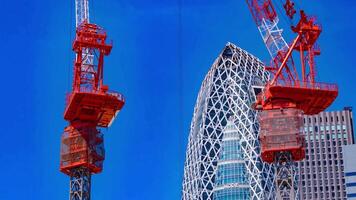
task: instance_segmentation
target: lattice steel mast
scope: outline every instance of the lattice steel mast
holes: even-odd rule
[[[276,176],[275,179],[277,193],[276,197],[283,200],[298,199],[298,180],[295,162],[304,159],[305,155],[304,142],[302,135],[302,115],[305,114],[309,115],[318,113],[326,109],[334,100],[338,94],[338,90],[337,85],[316,83],[315,80],[316,74],[314,57],[320,54],[320,51],[316,44],[316,42],[321,32],[321,27],[315,23],[315,19],[307,16],[303,10],[300,10],[300,18],[297,25],[291,27],[292,31],[297,35],[289,47],[282,36],[282,30],[278,28],[278,17],[272,4],[271,0],[246,0],[250,10],[259,30],[265,44],[272,58],[271,66],[265,68],[273,75],[270,82],[267,83],[262,93],[258,96],[257,101],[254,105],[254,109],[261,110],[259,119],[261,127],[260,137],[262,158],[265,162],[274,163]],[[292,20],[296,12],[294,8],[294,3],[290,0],[286,0],[283,6],[287,16]],[[300,65],[298,68],[293,59],[293,52],[300,54]]]
[[[76,26],[77,27],[83,23],[84,22],[90,23],[89,22],[89,1],[87,0],[76,0],[75,2]]]
[[[76,24],[76,37],[73,43],[73,50],[76,54],[74,65],[72,91],[67,95],[64,115],[64,119],[70,124],[66,127],[62,136],[61,151],[60,171],[70,176],[70,200],[90,200],[91,194],[91,175],[102,172],[103,166],[103,162],[105,158],[104,142],[103,135],[97,127],[109,127],[117,115],[124,105],[124,99],[122,95],[116,92],[109,91],[108,86],[103,83],[104,56],[109,55],[113,45],[105,43],[107,36],[105,31],[97,25],[89,23],[89,4],[88,0],[75,0]]]

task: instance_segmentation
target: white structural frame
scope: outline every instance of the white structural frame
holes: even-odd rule
[[[274,167],[266,163],[262,162],[260,155],[260,146],[258,138],[259,130],[259,126],[256,112],[251,108],[251,104],[255,102],[254,84],[263,86],[268,79],[268,74],[265,70],[262,62],[252,55],[230,43],[228,43],[213,65],[203,81],[197,100],[194,111],[186,154],[186,160],[184,170],[182,200],[213,200],[214,183],[215,179],[222,137],[222,132],[230,116],[234,116],[234,122],[242,139],[247,142],[242,146],[242,150],[246,158],[246,167],[248,175],[248,184],[250,191],[250,196],[251,200],[258,200],[275,199],[274,171]]]
[[[277,55],[279,51],[287,51],[289,48],[289,46],[284,39],[282,35],[283,29],[278,28],[279,19],[277,16],[273,21],[267,20],[264,18],[262,18],[260,27],[258,25],[258,29],[263,40],[272,59],[274,59]]]
[[[88,23],[89,23],[89,0],[75,0],[75,5],[76,23],[76,27],[77,27],[85,21]]]

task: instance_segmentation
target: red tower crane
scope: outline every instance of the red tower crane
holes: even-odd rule
[[[313,115],[325,110],[336,98],[338,94],[338,89],[337,85],[316,82],[316,77],[315,56],[320,55],[320,50],[316,43],[322,30],[320,25],[316,24],[315,18],[307,16],[303,10],[300,10],[299,22],[295,26],[291,26],[291,31],[297,35],[289,46],[282,37],[282,30],[278,28],[278,24],[279,20],[271,0],[246,0],[250,10],[272,59],[271,65],[266,68],[272,76],[270,80],[265,86],[262,93],[257,96],[257,100],[253,107],[259,111],[260,133],[261,152],[262,160],[269,163],[274,163],[276,167],[276,173],[277,199],[296,199],[297,184],[293,184],[293,177],[296,169],[294,162],[305,159],[305,140],[302,134],[303,119],[303,115]],[[286,0],[283,6],[286,12],[286,16],[291,19],[295,18],[296,11],[294,7],[294,3],[290,0]],[[296,54],[299,54],[298,59],[294,59]]]
[[[125,101],[123,96],[119,93],[115,92],[109,90],[108,86],[103,84],[104,64],[104,56],[109,55],[112,48],[112,44],[107,43],[107,35],[104,29],[95,24],[89,23],[89,9],[88,0],[76,0],[76,36],[73,45],[73,50],[76,54],[76,58],[74,64],[72,91],[67,95],[64,115],[64,119],[68,121],[69,125],[65,128],[62,137],[61,144],[60,171],[70,176],[70,200],[90,200],[91,178],[91,174],[96,174],[101,172],[103,168],[103,162],[105,158],[104,142],[103,135],[99,128],[102,127],[109,127],[123,106]]]

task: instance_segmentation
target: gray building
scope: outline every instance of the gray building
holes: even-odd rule
[[[352,145],[346,145],[342,147],[343,153],[343,158],[345,167],[344,168],[345,181],[347,198],[349,200],[356,200],[356,152],[356,145],[354,144]]]
[[[306,159],[298,163],[300,178],[300,199],[311,200],[345,200],[347,196],[346,194],[345,175],[344,177],[345,165],[343,158],[343,146],[354,144],[352,113],[352,108],[346,108],[342,111],[324,112],[317,115],[309,116],[304,116],[304,133],[306,140]]]

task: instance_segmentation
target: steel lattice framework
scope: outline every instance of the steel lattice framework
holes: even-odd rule
[[[84,22],[90,23],[89,22],[89,0],[77,0],[75,1],[76,19],[76,28]]]
[[[88,169],[84,168],[76,168],[72,170],[70,180],[70,200],[90,200],[91,182],[91,173]]]
[[[279,200],[298,200],[299,198],[299,194],[298,196],[299,190],[299,178],[298,173],[297,162],[293,161],[291,154],[287,152],[280,152],[276,157],[277,159],[275,163],[276,169],[276,178],[275,180],[277,189],[276,195],[276,199]]]
[[[251,13],[255,21],[262,38],[272,59],[276,57],[279,51],[288,51],[289,47],[282,35],[283,30],[278,27],[279,19],[273,7],[271,0],[246,0],[249,7]]]
[[[182,200],[212,200],[214,185],[222,138],[222,131],[226,125],[230,116],[234,117],[236,126],[240,136],[246,143],[242,147],[243,154],[246,156],[246,168],[248,176],[248,183],[250,191],[250,199],[257,200],[275,199],[274,178],[274,168],[270,165],[262,162],[260,156],[260,148],[258,138],[259,125],[255,111],[251,108],[251,104],[255,101],[254,85],[258,85],[262,86],[268,79],[268,74],[264,69],[263,64],[255,57],[243,50],[230,43],[228,43],[211,68],[202,84],[197,100],[192,120],[186,156],[186,161],[184,171],[183,189]]]

